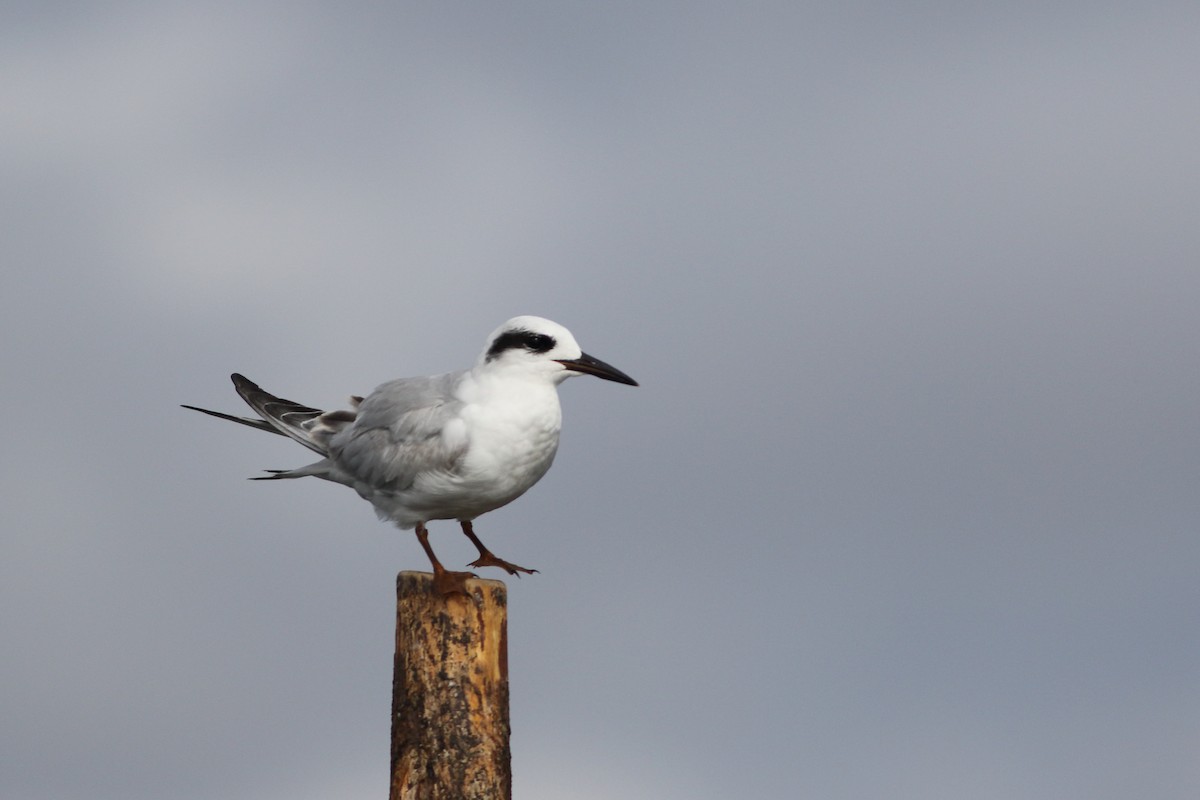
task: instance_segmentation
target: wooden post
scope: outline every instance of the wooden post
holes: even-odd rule
[[[404,571],[397,577],[397,616],[393,690],[390,800],[511,800],[511,771],[506,624],[506,587],[502,581],[470,579],[465,585],[475,600],[459,595],[442,596],[433,591],[431,573]]]

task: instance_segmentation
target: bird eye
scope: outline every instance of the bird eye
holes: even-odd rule
[[[554,339],[550,336],[543,334],[529,334],[525,342],[525,346],[530,350],[537,353],[545,353],[554,347],[555,343]]]

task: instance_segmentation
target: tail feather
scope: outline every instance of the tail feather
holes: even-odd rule
[[[273,469],[264,471],[270,474],[252,477],[249,480],[268,480],[291,479],[310,476],[325,477],[327,473],[326,467],[328,466],[327,461],[323,460],[310,465],[292,470],[279,470]]]
[[[260,430],[266,431],[289,437],[321,455],[327,455],[326,443],[333,434],[356,421],[356,411],[340,410],[327,412],[278,397],[267,392],[242,375],[236,373],[230,376],[239,395],[262,419],[237,416],[188,405],[183,407]],[[256,479],[290,478],[315,473],[302,471],[307,467],[300,470],[282,471],[272,471],[273,475]]]
[[[181,407],[191,410],[197,411],[211,416],[245,425],[252,428],[282,435],[286,435],[262,419],[244,417],[240,417],[225,413],[183,404],[182,403]]]

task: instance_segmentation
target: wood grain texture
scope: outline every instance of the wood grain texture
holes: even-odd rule
[[[397,579],[397,616],[393,690],[391,800],[511,800],[511,769],[506,624],[506,587],[502,581],[470,579],[466,583],[473,600],[458,594],[444,597],[433,591],[431,573],[402,571]]]

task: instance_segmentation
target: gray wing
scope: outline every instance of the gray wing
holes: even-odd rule
[[[464,372],[456,372],[437,376],[399,379],[381,385],[359,404],[354,423],[335,434],[328,443],[329,456],[340,470],[375,489],[391,492],[409,489],[418,475],[424,472],[454,472],[468,447],[464,436],[446,436],[446,424],[457,417],[463,404],[454,394]]]

